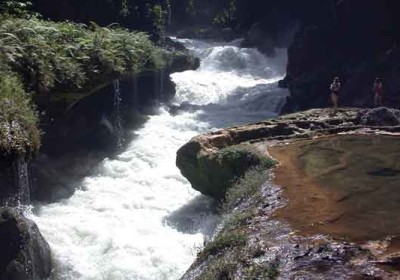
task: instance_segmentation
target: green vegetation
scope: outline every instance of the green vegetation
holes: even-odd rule
[[[224,224],[215,239],[206,246],[203,251],[199,253],[197,262],[205,261],[208,257],[213,256],[209,263],[205,266],[198,278],[204,280],[242,279],[247,280],[263,280],[276,279],[279,273],[279,261],[260,261],[260,257],[264,256],[266,252],[264,248],[258,243],[248,242],[251,238],[251,224],[255,222],[254,219],[258,214],[254,212],[261,201],[261,192],[262,186],[269,177],[268,172],[259,168],[255,168],[248,171],[233,187],[228,190],[225,201],[222,207],[223,212],[228,215]],[[250,201],[251,206],[243,207],[244,203]]]
[[[246,172],[244,176],[235,183],[227,192],[224,203],[222,207],[225,212],[233,209],[242,202],[247,200],[253,197],[258,194],[260,190],[262,185],[269,179],[269,173],[261,168],[255,168]]]
[[[237,263],[236,261],[230,259],[224,258],[220,258],[218,259],[213,261],[211,265],[196,279],[201,280],[211,280],[234,279],[234,272],[236,271]]]
[[[278,264],[274,263],[267,265],[262,265],[258,264],[252,265],[246,268],[245,273],[244,279],[249,280],[255,280],[259,279],[261,280],[276,279],[279,273],[278,268]]]
[[[242,232],[238,231],[234,231],[218,235],[212,242],[208,243],[204,249],[199,253],[198,258],[200,259],[204,259],[211,255],[216,255],[222,251],[227,248],[242,247],[246,245],[247,239],[246,235]]]
[[[0,16],[0,63],[7,66],[23,78],[26,88],[39,93],[52,91],[61,92],[83,91],[104,80],[105,76],[109,80],[125,73],[138,73],[145,70],[160,69],[163,65],[163,59],[160,49],[153,45],[146,34],[138,32],[130,32],[124,29],[111,27],[103,28],[93,24],[89,27],[84,25],[67,22],[58,23],[50,21],[46,21],[36,18],[25,19],[6,16]]]
[[[33,152],[38,150],[40,144],[39,133],[37,126],[38,119],[35,111],[30,102],[30,97],[26,94],[20,81],[16,76],[10,73],[2,73],[0,76],[0,149],[2,153],[9,154],[22,154],[28,151]]]
[[[93,23],[89,26],[68,22],[60,22],[46,21],[36,15],[26,11],[27,5],[9,1],[2,8],[3,12],[0,16],[0,132],[0,149],[9,153],[14,152],[19,153],[35,151],[39,148],[40,139],[37,127],[37,115],[30,101],[32,97],[45,94],[50,96],[53,100],[64,100],[71,103],[83,97],[94,90],[125,74],[136,74],[146,71],[157,71],[165,65],[165,56],[160,48],[155,46],[145,33],[129,31],[116,26],[100,27]]]
[[[236,0],[230,0],[226,7],[221,10],[223,11],[218,12],[213,21],[213,25],[214,24],[224,27],[228,27],[234,25],[237,8],[236,5]]]
[[[224,223],[224,231],[227,231],[239,228],[248,225],[251,221],[254,216],[254,215],[253,211],[249,210],[248,211],[240,212],[231,214]]]

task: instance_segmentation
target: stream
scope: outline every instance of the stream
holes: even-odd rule
[[[172,78],[177,87],[176,97],[168,104],[160,105],[158,109],[140,129],[131,132],[131,143],[119,154],[113,158],[106,159],[87,177],[76,183],[77,190],[71,198],[55,203],[37,207],[28,216],[37,223],[42,233],[51,246],[56,267],[53,273],[53,279],[102,279],[175,280],[180,278],[196,258],[197,251],[202,248],[205,238],[211,236],[218,220],[213,201],[192,190],[190,185],[175,166],[176,151],[185,143],[198,134],[224,127],[263,120],[277,115],[284,103],[288,91],[278,88],[277,81],[285,76],[286,50],[278,50],[275,58],[267,58],[256,50],[239,48],[240,40],[226,44],[194,40],[180,40],[202,60],[199,70],[173,74]]]

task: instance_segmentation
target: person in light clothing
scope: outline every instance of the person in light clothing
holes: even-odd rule
[[[338,110],[338,102],[339,94],[341,86],[340,82],[338,77],[335,77],[331,85],[330,84],[331,97],[334,109],[334,114],[336,114]]]

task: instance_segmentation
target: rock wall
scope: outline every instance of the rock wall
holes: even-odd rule
[[[4,156],[0,157],[0,206],[17,206],[21,204],[25,205],[29,203],[30,198],[29,191],[29,180],[28,175],[27,162],[25,156],[21,155],[17,156]]]
[[[398,45],[400,41],[400,33],[394,28],[400,24],[397,14],[400,9],[399,1],[389,0],[372,0],[367,2],[359,0],[352,1],[333,1],[330,16],[310,22],[304,21],[301,29],[296,35],[288,51],[287,77],[281,85],[288,86],[292,95],[284,111],[290,112],[318,107],[325,107],[330,105],[329,86],[334,76],[340,76],[342,83],[342,88],[339,101],[342,106],[368,107],[373,106],[373,96],[372,89],[374,78],[379,77],[383,79],[384,87],[384,105],[395,107],[400,107],[399,88],[400,66],[399,62],[400,52]]]

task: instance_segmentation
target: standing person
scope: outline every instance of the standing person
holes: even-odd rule
[[[333,103],[334,109],[334,114],[336,114],[338,110],[338,101],[339,93],[341,86],[340,82],[338,77],[335,77],[331,85],[330,86],[331,94],[331,98]]]
[[[382,80],[380,78],[376,78],[374,84],[373,83],[374,100],[375,106],[382,106],[383,104],[382,100],[383,86]]]

